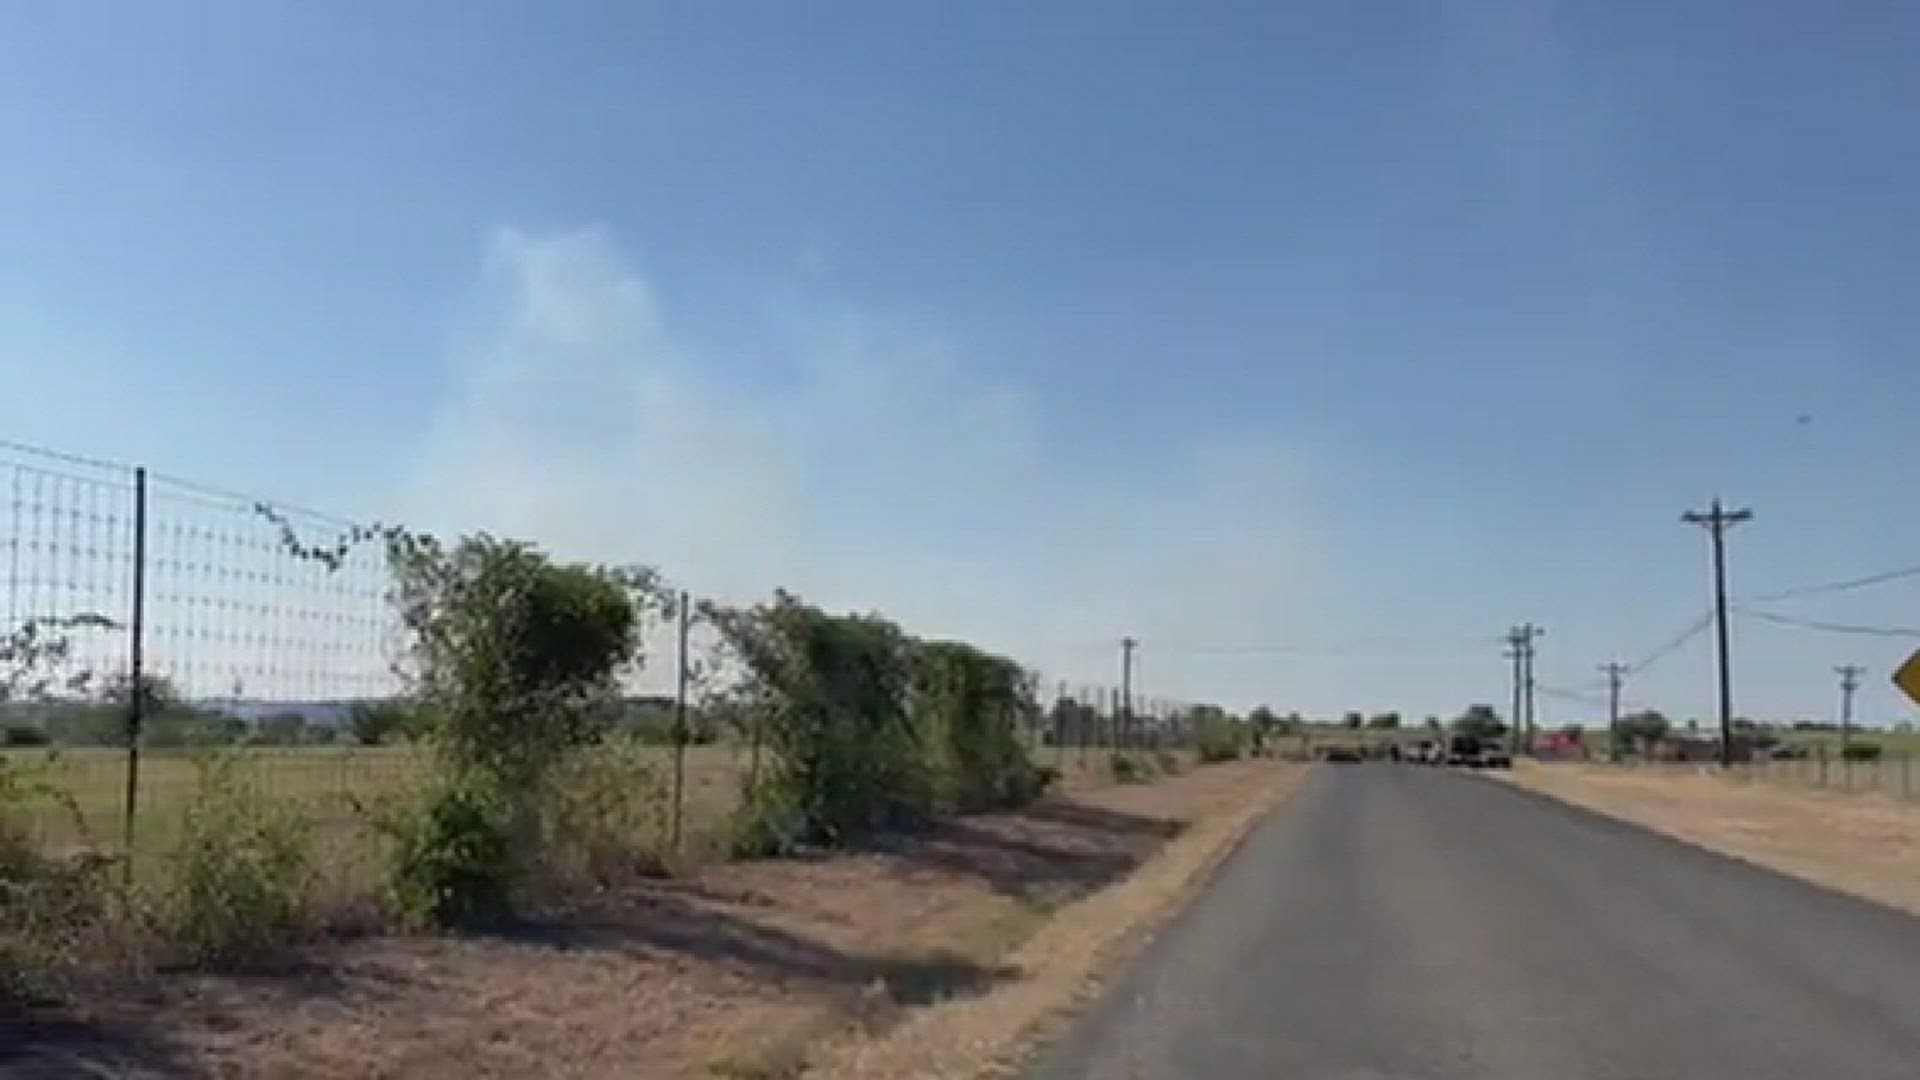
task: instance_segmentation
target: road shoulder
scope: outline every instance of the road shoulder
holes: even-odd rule
[[[1004,959],[1018,976],[984,995],[934,1006],[876,1040],[855,1040],[832,1047],[807,1075],[849,1080],[976,1080],[1013,1075],[1046,1039],[1060,1030],[1079,1008],[1095,998],[1105,983],[1206,885],[1257,824],[1299,790],[1307,767],[1272,763],[1246,764],[1246,782],[1188,821],[1188,827],[1129,877],[1063,908]]]
[[[1519,762],[1509,782],[1566,803],[1638,825],[1683,842],[1920,916],[1920,810],[1882,798],[1805,790],[1757,782],[1728,780],[1704,770],[1645,770],[1570,763]]]

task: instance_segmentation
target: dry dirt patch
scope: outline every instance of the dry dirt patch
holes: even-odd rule
[[[778,1077],[800,1073],[819,1043],[880,1036],[929,1004],[975,998],[1034,974],[1034,957],[1008,951],[1078,897],[1107,897],[1114,883],[1165,875],[1159,853],[1191,852],[1192,837],[1219,836],[1220,822],[1290,771],[1287,766],[1250,762],[1203,769],[1154,784],[1074,792],[1021,812],[962,818],[909,837],[891,837],[850,852],[713,866],[690,877],[575,898],[510,931],[488,936],[367,938],[326,947],[252,975],[161,976],[136,990],[116,987],[52,1018],[0,1018],[0,1075],[79,1075],[84,1063],[107,1075],[259,1077]]]
[[[1645,770],[1520,762],[1512,777],[1518,784],[1753,863],[1920,914],[1920,809],[1878,796],[1809,790],[1725,779],[1705,770]]]

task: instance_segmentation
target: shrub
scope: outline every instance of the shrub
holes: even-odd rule
[[[310,823],[282,801],[268,798],[238,778],[233,755],[199,758],[196,790],[185,812],[182,836],[166,857],[153,915],[163,944],[194,963],[226,958],[272,947],[301,922],[313,882]]]
[[[0,735],[0,744],[9,747],[41,747],[49,745],[50,738],[47,732],[40,727],[29,724],[8,725]]]
[[[928,754],[937,779],[939,808],[973,810],[1021,805],[1037,796],[1040,786],[1019,731],[1022,719],[1039,714],[1026,677],[1015,662],[956,642],[921,643],[913,649],[916,669],[913,717],[923,751]]]
[[[426,539],[394,546],[397,600],[412,641],[419,701],[433,717],[432,739],[458,769],[482,771],[510,795],[532,793],[548,767],[568,749],[591,742],[617,716],[617,677],[640,659],[640,612],[632,593],[652,581],[646,575],[576,564],[556,564],[534,547],[484,536],[466,538],[449,551]]]
[[[488,921],[506,915],[520,872],[534,867],[554,807],[541,805],[553,794],[551,775],[572,750],[595,742],[619,715],[619,677],[641,662],[642,599],[658,585],[651,573],[554,562],[535,547],[479,535],[446,549],[433,539],[400,535],[390,541],[396,601],[410,633],[419,722],[441,758],[444,779],[396,828],[393,892],[402,914],[415,921],[446,926]],[[372,718],[362,729],[372,733],[384,723]]]
[[[392,822],[392,895],[399,914],[411,924],[446,928],[483,925],[499,921],[510,912],[515,875],[509,803],[489,780],[474,773],[439,782]]]
[[[908,709],[908,690],[914,674],[909,640],[890,622],[875,616],[830,616],[782,591],[772,602],[749,609],[710,609],[710,615],[743,671],[739,705],[755,744],[770,752],[765,767],[748,774],[740,844],[747,851],[779,850],[803,839],[832,842],[859,831],[920,820],[935,807],[933,776]]]
[[[1214,763],[1238,759],[1241,755],[1246,740],[1243,726],[1217,710],[1200,710],[1194,721],[1193,729],[1196,749],[1201,763]]]
[[[1854,761],[1878,761],[1883,755],[1883,748],[1879,743],[1863,742],[1849,742],[1842,750],[1842,759]]]
[[[1142,760],[1126,753],[1116,751],[1109,754],[1109,771],[1114,781],[1122,783],[1135,783],[1146,782],[1152,778],[1151,768]]]
[[[1162,749],[1155,752],[1154,757],[1154,763],[1159,772],[1165,775],[1178,775],[1182,770],[1184,764],[1178,754],[1170,750]]]
[[[657,873],[665,868],[672,854],[666,851],[669,831],[667,793],[663,790],[656,757],[639,741],[623,737],[583,749],[567,758],[548,779],[545,803],[545,843],[542,847],[544,866],[555,880],[607,886],[632,875]]]

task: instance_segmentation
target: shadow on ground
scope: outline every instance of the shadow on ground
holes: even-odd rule
[[[609,891],[562,899],[540,916],[483,933],[450,937],[360,937],[298,950],[242,971],[162,973],[159,978],[74,997],[86,1011],[0,1014],[0,1078],[123,1077],[134,1079],[211,1076],[236,1026],[335,1013],[424,1032],[469,1006],[477,972],[521,971],[530,959],[520,949],[633,957],[660,979],[690,968],[723,970],[781,994],[803,990],[844,1017],[884,1023],[899,1010],[982,993],[1017,974],[1013,968],[967,955],[963,943],[902,946],[901,921],[887,904],[926,902],[943,879],[970,883],[1037,908],[1090,892],[1125,876],[1185,826],[1175,820],[1050,800],[1018,812],[944,820],[917,831],[865,839],[841,853],[817,852],[806,859],[849,860],[822,875],[792,874],[793,864],[729,864],[686,879],[639,881]],[[889,916],[867,924],[840,917],[863,906]],[[795,903],[790,889],[822,888],[816,903]]]
[[[1000,894],[1035,903],[1052,903],[1094,891],[1129,874],[1160,845],[1186,828],[1180,821],[1050,801],[1014,814],[944,820],[914,833],[875,838],[861,848],[915,865],[979,879]]]
[[[126,1080],[154,1080],[207,1075],[193,1067],[163,1035],[142,1026],[95,1023],[54,1012],[29,1010],[10,1015],[0,1005],[0,1078],[7,1080],[70,1080],[77,1077],[111,1077]]]
[[[845,950],[762,921],[742,917],[663,888],[627,898],[618,911],[596,915],[584,912],[547,920],[527,920],[491,931],[491,936],[513,943],[565,950],[669,953],[733,968],[755,977],[866,992],[882,988],[893,1002],[909,1006],[978,993],[1017,973],[1003,966],[979,964],[959,955],[941,952],[911,954],[869,953]]]

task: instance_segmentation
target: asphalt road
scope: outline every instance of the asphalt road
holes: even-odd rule
[[[1920,1077],[1920,920],[1718,857],[1490,780],[1433,769],[1381,764],[1322,767],[1292,803],[1258,827],[1208,890],[1167,928],[1077,1025],[1046,1051],[1030,1075],[1038,1080],[1074,1077],[1233,1080],[1663,1080],[1667,1078],[1913,1080]]]

